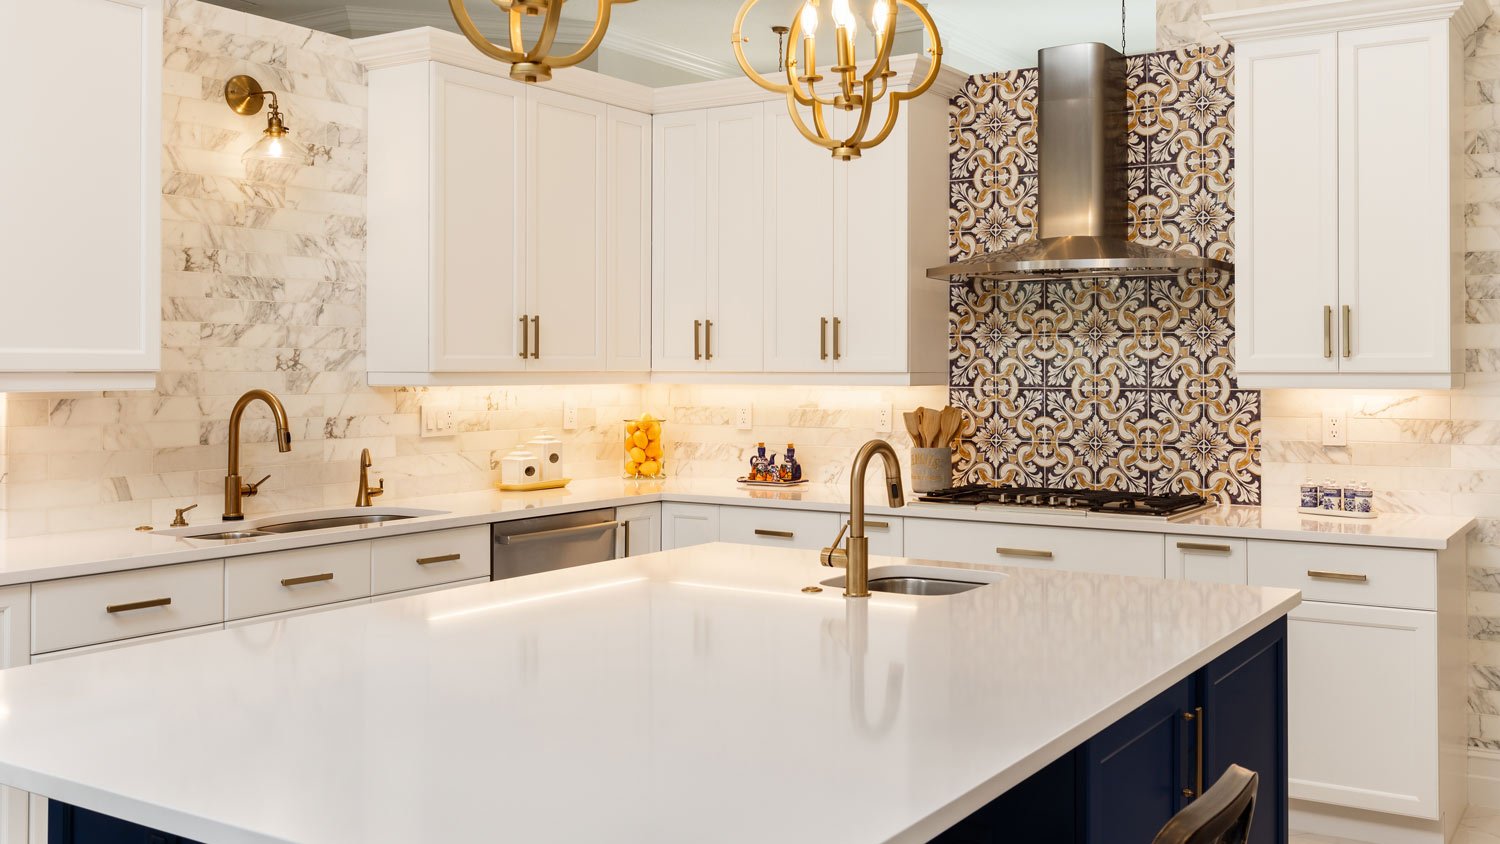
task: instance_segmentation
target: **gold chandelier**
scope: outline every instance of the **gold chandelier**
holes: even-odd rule
[[[598,0],[598,12],[594,28],[589,38],[576,52],[561,57],[548,55],[556,37],[565,0],[489,0],[507,15],[509,22],[509,47],[503,47],[488,40],[475,25],[467,10],[464,0],[449,0],[450,8],[461,31],[476,48],[489,57],[512,65],[510,75],[513,79],[528,83],[550,81],[553,69],[576,65],[590,57],[602,41],[608,28],[612,5],[635,0]],[[532,48],[526,48],[522,28],[523,16],[543,16],[540,35]]]
[[[878,145],[888,137],[898,120],[900,102],[918,97],[932,86],[941,68],[942,48],[937,26],[918,0],[874,0],[870,22],[874,37],[875,58],[862,75],[859,71],[856,43],[857,22],[848,0],[831,0],[831,12],[836,28],[836,64],[828,69],[837,77],[837,92],[830,97],[818,94],[815,86],[825,78],[818,73],[815,38],[818,21],[819,0],[804,0],[801,10],[792,22],[783,59],[787,80],[784,85],[758,74],[744,57],[742,27],[749,10],[760,0],[745,0],[735,20],[731,41],[742,71],[761,88],[786,95],[788,108],[795,126],[808,141],[830,150],[835,158],[846,161],[860,157],[861,151]],[[887,87],[895,74],[889,67],[897,10],[903,6],[918,16],[931,43],[931,61],[924,80],[908,91],[892,91]],[[835,137],[823,109],[830,108],[859,114],[848,134]],[[876,104],[884,98],[890,102],[882,127],[873,137],[868,137]],[[810,128],[799,108],[809,108],[812,119]],[[800,61],[795,47],[801,35]]]

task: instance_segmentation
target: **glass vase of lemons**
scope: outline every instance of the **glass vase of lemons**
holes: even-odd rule
[[[663,422],[648,413],[643,413],[639,418],[624,420],[624,474],[626,478],[644,478],[657,479],[666,477],[665,458],[662,442]]]

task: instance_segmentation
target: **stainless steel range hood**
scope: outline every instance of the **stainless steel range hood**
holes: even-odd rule
[[[1039,51],[1040,79],[1038,126],[1039,189],[1036,240],[928,270],[928,277],[941,280],[975,278],[1010,280],[1104,276],[1144,276],[1173,275],[1182,270],[1233,271],[1230,263],[1127,241],[1125,65],[1122,55],[1104,44],[1088,43],[1047,48]]]

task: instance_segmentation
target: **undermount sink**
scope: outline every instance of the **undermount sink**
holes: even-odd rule
[[[957,569],[929,566],[893,565],[870,568],[868,586],[871,591],[914,596],[944,596],[962,593],[1004,580],[1006,575],[1001,572],[967,569]],[[843,575],[821,582],[822,586],[843,588],[847,578]]]
[[[376,527],[384,523],[407,520],[425,516],[444,515],[446,511],[391,507],[378,508],[342,508],[265,517],[241,522],[227,522],[153,531],[154,534],[194,540],[230,542],[234,541],[262,539],[280,535],[349,527]]]

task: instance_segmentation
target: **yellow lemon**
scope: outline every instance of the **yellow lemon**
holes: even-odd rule
[[[643,448],[650,442],[650,440],[644,431],[637,431],[632,436],[632,442],[636,447]]]
[[[644,450],[645,455],[650,458],[660,458],[663,452],[659,442],[653,442],[648,444]]]
[[[660,471],[660,465],[657,461],[651,460],[643,462],[640,466],[641,473],[647,477],[656,477]]]
[[[627,460],[624,467],[626,475],[634,476],[638,474],[639,466],[635,461]]]
[[[655,421],[654,417],[649,413],[643,413],[638,420],[640,424],[647,425]]]
[[[654,440],[659,439],[661,432],[661,426],[659,422],[652,422],[648,423],[645,429],[648,437]]]
[[[626,430],[627,436],[632,435],[639,430],[639,425],[634,421],[626,423]]]
[[[644,450],[638,447],[632,447],[629,452],[630,458],[633,462],[640,463],[644,462],[646,460],[646,456]]]

